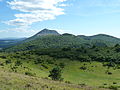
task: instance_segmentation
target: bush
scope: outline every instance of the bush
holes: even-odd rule
[[[26,84],[25,87],[32,87],[32,85],[30,84]]]
[[[50,60],[45,61],[49,64],[53,64],[55,63],[51,60]]]
[[[44,61],[39,58],[37,58],[34,62],[35,64],[39,64],[43,62]]]
[[[54,68],[50,71],[48,72],[50,72],[49,77],[51,77],[52,80],[57,80],[61,81],[62,79],[61,75],[62,73],[61,68],[60,67],[56,67]]]
[[[85,83],[79,84],[77,84],[83,87],[84,86],[86,86],[86,84]]]
[[[42,64],[40,65],[46,69],[48,69],[48,66],[44,64]]]
[[[117,84],[117,82],[113,82],[113,84]]]
[[[120,69],[120,67],[117,67],[117,69]]]
[[[6,60],[5,63],[8,64],[12,63],[11,60]]]
[[[24,75],[32,76],[36,75],[28,71],[24,73],[26,74]]]
[[[15,66],[19,66],[23,64],[22,63],[21,61],[16,61],[15,64]]]
[[[109,72],[106,74],[111,75],[112,75],[112,72]]]
[[[116,90],[118,90],[118,87],[114,86],[110,86],[109,89]]]
[[[81,70],[86,70],[87,68],[83,66],[84,67],[80,67]]]
[[[104,83],[104,85],[107,85],[107,83]]]
[[[5,65],[1,62],[0,61],[0,66],[4,66]]]
[[[14,66],[10,68],[12,69],[11,70],[15,72],[17,72],[17,68],[19,67]]]
[[[5,59],[6,59],[6,56],[0,56],[0,58]]]
[[[73,84],[69,81],[65,81],[65,83],[69,84]]]

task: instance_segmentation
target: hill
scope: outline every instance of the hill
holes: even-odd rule
[[[65,82],[53,81],[45,78],[41,78],[30,76],[17,73],[13,73],[13,72],[11,73],[6,71],[2,71],[1,69],[0,77],[1,75],[0,80],[0,88],[3,90],[22,90],[20,89],[25,90],[109,90],[107,89],[100,88],[94,87],[82,86],[73,84],[63,83]]]
[[[43,30],[39,32],[35,35],[33,36],[41,36],[54,35],[61,35],[56,31],[54,30],[44,29]]]
[[[119,79],[120,71],[120,46],[117,42],[112,42],[112,40],[120,40],[116,38],[111,36],[105,35],[85,36],[77,36],[67,33],[64,34],[60,35],[53,35],[49,34],[41,36],[37,36],[37,34],[25,40],[13,47],[6,49],[6,51],[10,51],[9,53],[7,52],[1,52],[0,55],[0,68],[1,72],[3,69],[3,74],[0,74],[1,77],[0,79],[0,83],[3,83],[2,87],[3,86],[7,88],[16,88],[16,87],[20,88],[24,88],[26,86],[32,89],[36,87],[39,88],[43,88],[45,85],[46,90],[49,90],[49,88],[54,87],[54,89],[58,88],[58,90],[62,88],[63,90],[63,86],[64,84],[64,88],[72,90],[81,90],[88,89],[93,90],[97,90],[102,89],[100,90],[108,89],[119,90],[120,88],[120,77]],[[60,67],[62,71],[61,75],[63,79],[59,82],[51,81],[51,78],[49,77],[50,71],[55,67]],[[7,73],[12,76],[7,76],[4,78],[2,78],[3,76],[1,75],[8,75]],[[5,82],[4,83],[5,79],[9,80],[11,82]],[[19,75],[22,77],[20,80]],[[69,86],[73,85],[73,87]],[[111,43],[111,45],[108,44]],[[12,51],[17,51],[15,52]]]
[[[100,41],[105,43],[106,45],[110,46],[114,46],[115,44],[119,44],[120,43],[120,39],[109,35],[103,34],[99,34],[97,35],[90,36],[78,35],[78,36],[86,40],[90,40],[88,41],[95,43],[95,41],[98,42],[99,41],[100,43]]]
[[[79,35],[77,36],[67,33],[60,35],[57,31],[53,30],[44,29],[35,35],[29,38],[28,38],[22,42],[18,45],[17,43],[17,45],[10,48],[7,48],[6,51],[16,51],[29,50],[33,49],[48,48],[61,48],[65,47],[78,48],[82,46],[89,47],[93,47],[91,46],[95,45],[100,47],[113,46],[117,44],[120,44],[120,39],[118,38],[113,37],[108,35],[102,34],[91,36],[87,36]]]
[[[52,49],[43,49],[29,50],[17,52],[6,53],[4,52],[0,53],[0,68],[1,72],[0,77],[0,81],[5,87],[9,86],[14,87],[19,86],[17,87],[22,88],[25,86],[29,84],[31,87],[28,88],[34,88],[35,86],[41,88],[41,86],[47,85],[48,89],[45,90],[48,90],[52,87],[56,88],[61,89],[62,85],[65,85],[66,88],[71,88],[67,90],[76,90],[77,87],[80,90],[82,89],[89,90],[100,90],[98,89],[104,90],[103,88],[107,89],[109,88],[113,90],[119,90],[120,86],[120,77],[119,79],[120,71],[120,46],[116,45],[115,47],[97,47],[87,48],[83,47],[79,48],[65,48],[59,49],[61,48],[56,49],[50,48]],[[58,83],[50,80],[52,79],[49,77],[49,71],[56,67],[56,66],[62,68],[62,75],[63,81]],[[74,87],[75,89],[73,89],[73,87],[69,87],[66,85],[73,85]],[[7,81],[3,79],[9,79],[9,82],[4,82]],[[7,73],[9,73],[9,76],[10,77],[4,75],[8,75]],[[2,76],[3,74],[6,78],[1,78],[4,77]],[[1,73],[4,71],[4,74]],[[27,78],[25,80],[24,76],[25,77]],[[84,88],[79,88],[78,87],[82,87]],[[12,80],[10,79],[13,78]],[[45,79],[40,79],[43,78]],[[46,81],[44,80],[47,79]]]
[[[25,90],[37,90],[35,89],[40,90],[75,90],[73,89],[78,90],[84,90],[88,88],[88,89],[92,87],[82,87],[78,85],[73,84],[69,84],[61,82],[54,81],[42,78],[35,77],[21,74],[16,73],[12,73],[5,71],[1,70],[0,77],[1,75],[0,80],[0,88],[3,90],[22,90],[20,89]],[[96,89],[98,88],[94,89],[94,90],[98,90]],[[101,90],[103,89],[98,89]]]

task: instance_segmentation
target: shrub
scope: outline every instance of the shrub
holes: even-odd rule
[[[107,85],[105,82],[103,85]]]
[[[120,51],[120,47],[118,47],[114,50],[119,53]]]
[[[82,84],[77,84],[83,87],[83,86],[87,86],[86,85],[85,83],[80,83]]]
[[[86,70],[87,68],[83,66],[79,68],[82,70]]]
[[[26,84],[25,87],[32,87],[32,85],[30,84]]]
[[[118,90],[118,87],[114,86],[110,86],[109,89],[116,90]]]
[[[24,75],[33,76],[34,76],[34,74],[28,71],[24,73],[26,74]]]
[[[65,81],[65,83],[69,84],[73,84],[69,81]]]
[[[19,67],[14,66],[10,68],[13,70],[11,71],[17,72],[17,70],[15,70]]]
[[[43,62],[44,61],[39,58],[37,58],[34,62],[35,64],[39,64]]]
[[[19,66],[23,64],[22,63],[21,61],[16,61],[15,64],[15,66]]]
[[[12,63],[11,60],[6,60],[5,63],[8,64]]]
[[[46,69],[48,69],[48,66],[44,64],[42,64],[40,65]]]
[[[117,69],[120,69],[120,67],[117,67]]]
[[[53,64],[55,63],[51,60],[50,60],[45,61],[49,64]]]
[[[0,56],[0,58],[5,59],[6,59],[6,56]]]
[[[0,66],[4,66],[5,65],[1,62],[0,61]]]
[[[106,74],[111,75],[112,75],[112,72],[109,72]]]
[[[113,84],[117,84],[117,82],[113,82]]]
[[[60,67],[56,67],[54,68],[50,71],[48,72],[50,72],[49,77],[51,77],[52,80],[61,80],[62,79],[61,76],[62,72]]]

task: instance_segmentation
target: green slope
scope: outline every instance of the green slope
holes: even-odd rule
[[[46,90],[51,90],[50,88],[54,88],[52,90],[73,90],[105,90],[101,88],[98,87],[111,87],[109,86],[119,87],[120,85],[120,80],[119,76],[120,74],[120,70],[118,69],[114,70],[113,68],[108,69],[114,74],[110,75],[106,74],[107,67],[103,67],[101,62],[94,62],[91,64],[87,62],[72,61],[68,59],[59,59],[57,60],[52,64],[47,63],[46,61],[49,60],[53,61],[53,58],[48,56],[37,56],[31,55],[30,59],[27,58],[25,59],[24,60],[19,58],[23,64],[19,66],[15,66],[15,62],[19,59],[11,58],[9,58],[14,56],[10,55],[9,57],[6,57],[10,60],[12,60],[12,62],[8,64],[7,64],[4,62],[8,59],[0,59],[0,63],[2,63],[5,65],[3,66],[0,65],[0,72],[1,70],[0,77],[0,88],[3,90],[18,90],[22,88],[22,90],[26,90],[30,89],[31,90],[35,89],[42,90],[43,88]],[[49,73],[49,69],[50,71],[55,65],[60,63],[65,63],[65,69],[64,67],[62,76],[64,79],[64,81],[63,82],[59,82],[51,81],[49,77],[48,78]],[[33,58],[35,61],[36,57],[40,57],[43,58],[44,62],[41,64],[34,64]],[[80,67],[83,66],[86,64],[87,70],[81,70]],[[33,74],[27,75],[25,75],[25,72],[29,72]],[[14,71],[12,68],[12,67],[17,67]],[[25,58],[25,56],[21,56],[21,58]],[[117,84],[112,84],[115,82]],[[25,67],[27,68],[24,68]]]
[[[114,46],[116,44],[120,44],[120,39],[110,36],[106,35],[98,35],[89,37],[85,36],[84,37],[82,36],[77,36],[66,34],[62,35],[54,35],[38,36],[34,36],[27,39],[23,42],[20,44],[7,49],[5,50],[8,51],[16,51],[29,50],[34,49],[49,48],[58,48],[67,47],[78,48],[82,46],[90,47],[94,45],[102,47],[109,46]]]
[[[35,77],[31,76],[23,75],[24,74],[13,73],[5,71],[4,71],[0,69],[1,70],[0,77],[0,88],[3,90],[85,90],[90,88],[92,87],[82,87],[78,85],[72,84],[68,84],[61,82],[54,81],[42,78]],[[103,90],[101,89],[93,88],[93,90]]]
[[[28,71],[30,76],[39,77],[41,78],[42,77],[50,79],[48,76],[49,74],[49,72],[53,67],[60,66],[60,63],[64,63],[65,67],[61,70],[63,71],[62,76],[64,79],[64,81],[63,82],[76,84],[82,86],[90,86],[94,88],[96,87],[98,88],[99,87],[110,88],[108,87],[117,88],[119,90],[120,86],[120,46],[118,45],[114,47],[101,47],[83,48],[75,49],[75,48],[51,49],[42,49],[38,50],[24,51],[13,53],[1,53],[0,56],[0,67],[1,69],[6,71],[20,73],[20,74],[24,74]],[[22,63],[22,64],[19,65],[15,63],[18,62],[18,61]]]

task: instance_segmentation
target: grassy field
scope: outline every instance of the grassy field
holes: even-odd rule
[[[1,71],[0,76],[0,89],[3,90],[84,90],[86,88],[91,88],[89,87],[85,87],[83,88],[80,86],[72,84],[67,84],[60,82],[50,80],[34,77],[21,74],[7,72],[5,71]],[[96,90],[95,88],[94,90]]]
[[[83,86],[74,84],[70,84],[62,82],[57,81],[53,81],[45,78],[41,78],[30,76],[25,75],[11,72],[3,71],[5,70],[0,69],[1,70],[0,75],[0,89],[3,90],[108,90],[106,89],[94,87]]]
[[[40,64],[34,64],[33,60],[29,60],[29,61],[24,60],[20,61],[24,64],[17,66],[17,68],[13,70],[10,68],[13,68],[16,60],[12,60],[12,62],[8,64],[5,64],[6,59],[0,59],[0,63],[4,64],[0,66],[1,73],[0,74],[0,88],[2,88],[6,90],[10,90],[11,86],[14,90],[17,88],[21,88],[25,89],[32,90],[36,88],[41,88],[40,90],[44,90],[42,88],[47,88],[47,90],[55,90],[57,89],[55,88],[60,88],[56,90],[62,90],[65,88],[65,90],[99,90],[98,86],[99,87],[108,87],[112,86],[120,88],[120,69],[109,68],[109,72],[113,72],[112,73],[111,75],[106,74],[106,71],[108,71],[108,69],[107,67],[103,67],[102,63],[98,62],[91,62],[93,63],[75,61],[71,61],[67,59],[62,59],[56,60],[55,59],[54,64],[46,64],[48,63]],[[48,77],[49,73],[49,72],[54,66],[60,64],[58,63],[63,63],[65,64],[65,68],[63,70],[62,76],[64,79],[65,80],[61,83],[62,82],[55,82],[49,79],[51,78]],[[54,59],[53,58],[46,56],[42,56],[42,58],[50,60]],[[32,74],[30,75],[25,75],[26,72],[30,72]],[[84,70],[80,69],[80,67],[84,67],[83,66],[87,68]],[[82,85],[85,88],[81,88]],[[53,89],[49,89],[52,88],[53,86]],[[92,89],[89,88],[92,87]],[[42,78],[47,78],[45,79]]]

